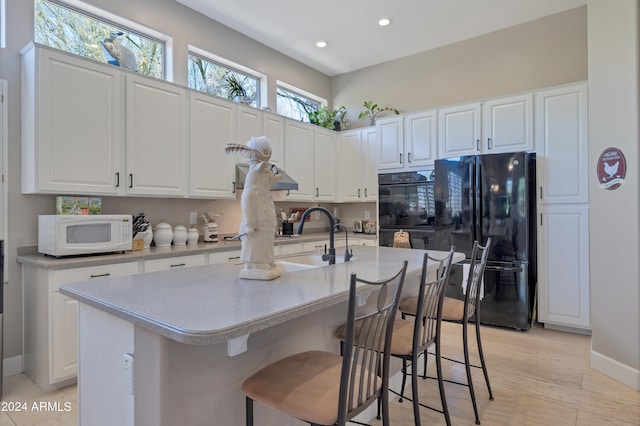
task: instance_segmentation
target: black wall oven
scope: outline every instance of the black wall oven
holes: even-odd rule
[[[434,173],[430,170],[422,171],[379,174],[379,209],[378,213],[379,227],[379,246],[393,247],[394,233],[401,230],[408,232],[412,248],[426,249],[430,243],[435,231],[435,223],[436,209],[434,193]]]

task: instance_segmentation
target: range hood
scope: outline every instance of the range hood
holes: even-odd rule
[[[272,190],[298,190],[298,183],[294,180],[287,174],[283,170],[279,169],[278,172],[282,177],[279,181],[276,182],[272,188]],[[246,177],[249,171],[249,165],[241,163],[236,165],[236,189],[243,189],[245,183]]]

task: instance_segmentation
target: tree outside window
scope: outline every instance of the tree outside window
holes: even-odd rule
[[[285,88],[278,86],[277,89],[277,110],[278,114],[294,119],[305,122],[310,122],[309,114],[316,112],[320,109],[321,104],[320,102]]]
[[[42,44],[102,62],[109,62],[101,43],[104,38],[111,38],[120,33],[115,40],[121,45],[133,52],[139,73],[158,78],[164,78],[164,64],[165,48],[164,43],[136,33],[126,28],[120,27],[100,18],[49,0],[36,0],[34,22],[35,41]]]

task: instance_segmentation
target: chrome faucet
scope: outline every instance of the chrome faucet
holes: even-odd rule
[[[353,256],[352,252],[349,250],[348,241],[348,230],[346,226],[342,224],[338,223],[335,224],[335,229],[338,230],[341,228],[343,228],[345,232],[345,247],[344,262],[349,262]]]
[[[323,254],[322,259],[329,262],[329,266],[335,264],[335,251],[334,240],[335,224],[335,219],[332,215],[326,208],[320,207],[312,207],[306,210],[305,210],[300,219],[300,222],[297,229],[297,234],[302,234],[304,225],[306,218],[310,213],[314,211],[318,211],[324,213],[327,217],[329,221],[329,231],[330,235],[329,242],[329,248],[328,253]]]

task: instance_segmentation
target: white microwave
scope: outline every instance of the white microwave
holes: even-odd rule
[[[38,215],[38,252],[56,257],[125,251],[132,249],[132,215]]]

